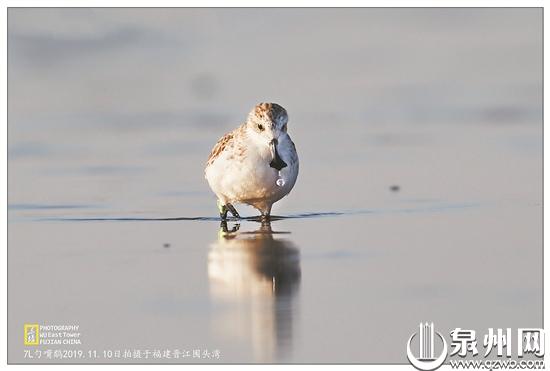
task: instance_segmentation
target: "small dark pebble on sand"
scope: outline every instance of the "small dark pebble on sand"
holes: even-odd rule
[[[398,185],[392,185],[391,187],[390,185],[390,190],[393,192],[398,192],[400,190],[400,186]]]

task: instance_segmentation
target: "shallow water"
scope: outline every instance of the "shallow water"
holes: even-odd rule
[[[538,9],[494,10],[224,10],[9,10],[9,103],[8,162],[9,362],[37,362],[24,358],[21,336],[24,323],[81,325],[82,349],[145,349],[220,350],[220,359],[187,358],[160,362],[317,362],[406,363],[405,343],[421,321],[432,321],[443,334],[457,327],[475,329],[481,336],[490,327],[542,327],[542,194],[541,17]],[[269,99],[283,104],[290,113],[289,132],[297,146],[301,164],[296,189],[273,207],[276,217],[269,227],[258,222],[251,208],[237,207],[246,220],[228,222],[226,232],[217,219],[216,201],[203,177],[203,166],[213,144],[226,131],[237,125],[256,102]],[[259,65],[253,53],[267,42],[272,58]],[[284,19],[285,30],[258,26]],[[123,359],[85,359],[78,362],[131,362]],[[220,54],[227,53],[229,61],[220,62]],[[215,26],[204,28],[205,18]]]

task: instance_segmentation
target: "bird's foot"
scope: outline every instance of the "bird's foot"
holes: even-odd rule
[[[240,216],[237,211],[232,204],[228,203],[225,206],[231,213],[234,217],[240,219]]]
[[[221,220],[227,220],[227,216],[228,212],[232,212],[231,213],[235,218],[240,219],[240,216],[234,206],[230,203],[224,204],[219,200],[217,200],[217,204]]]

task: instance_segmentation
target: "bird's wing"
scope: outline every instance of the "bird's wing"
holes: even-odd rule
[[[213,148],[211,152],[207,161],[207,166],[212,164],[227,147],[231,142],[233,140],[234,136],[233,132],[230,132],[223,136],[216,144]]]

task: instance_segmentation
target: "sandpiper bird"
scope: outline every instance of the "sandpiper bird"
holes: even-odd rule
[[[218,198],[218,206],[221,218],[225,221],[229,210],[236,219],[240,217],[233,205],[235,203],[243,203],[251,205],[261,212],[262,219],[269,219],[272,205],[290,192],[296,181],[299,169],[299,162],[295,146],[287,132],[288,115],[285,109],[276,103],[260,103],[251,110],[245,123],[222,137],[213,148],[207,162],[205,170],[205,176],[211,188]]]

